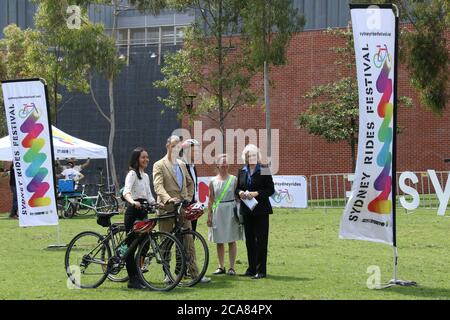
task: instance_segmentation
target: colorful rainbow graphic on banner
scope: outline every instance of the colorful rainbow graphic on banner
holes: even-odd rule
[[[390,197],[392,186],[391,168],[392,164],[392,154],[390,150],[393,138],[393,130],[390,126],[393,116],[393,105],[390,101],[393,91],[393,81],[389,77],[389,75],[391,68],[385,59],[384,64],[376,83],[377,91],[383,94],[377,109],[379,117],[383,118],[383,121],[378,133],[378,140],[384,144],[377,157],[377,165],[383,169],[375,181],[374,186],[376,190],[381,192],[376,198],[369,203],[368,207],[369,211],[381,214],[390,214],[392,207],[392,201]]]
[[[30,164],[24,173],[28,178],[32,178],[30,183],[27,186],[27,190],[33,194],[28,203],[30,207],[41,207],[51,205],[51,199],[45,196],[50,187],[49,183],[43,182],[44,178],[48,175],[48,170],[41,167],[47,158],[46,154],[40,152],[45,144],[45,139],[38,137],[44,129],[43,125],[36,122],[40,117],[34,110],[27,118],[20,128],[21,132],[27,134],[22,142],[22,146],[28,150],[24,156],[24,162]]]

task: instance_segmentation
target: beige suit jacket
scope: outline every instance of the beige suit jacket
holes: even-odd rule
[[[177,159],[177,161],[182,171],[183,177],[183,184],[181,192],[174,173],[172,164],[166,155],[164,158],[154,163],[153,170],[153,182],[155,191],[157,195],[157,202],[165,204],[164,210],[173,211],[173,205],[167,201],[175,197],[184,200],[192,201],[194,190],[193,182],[182,161]]]

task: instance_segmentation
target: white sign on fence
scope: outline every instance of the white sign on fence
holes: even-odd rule
[[[300,208],[307,208],[308,203],[307,186],[307,180],[305,176],[273,176],[275,191],[270,200],[273,207]],[[213,177],[198,177],[198,189],[197,200],[207,206],[208,204],[209,180]]]

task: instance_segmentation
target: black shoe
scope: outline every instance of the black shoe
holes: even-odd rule
[[[259,279],[266,278],[266,274],[260,273],[259,273],[255,275],[251,278],[254,279]]]
[[[130,280],[128,283],[128,288],[131,289],[137,289],[141,290],[146,289],[148,288],[137,279],[133,279],[135,280]]]
[[[248,269],[245,273],[240,275],[241,276],[247,277],[251,277],[255,276],[255,273],[249,272]]]

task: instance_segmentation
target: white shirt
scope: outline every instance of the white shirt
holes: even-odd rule
[[[65,177],[65,179],[75,180],[75,179],[80,177],[81,176],[80,172],[73,168],[67,168],[69,169],[65,169],[61,174]]]
[[[153,194],[151,193],[149,176],[143,171],[140,172],[142,180],[138,178],[136,173],[134,170],[130,170],[126,177],[124,189],[123,194],[125,195],[130,193],[133,200],[141,199],[145,199],[150,202],[154,202]]]
[[[195,173],[194,166],[194,164],[187,164],[188,167],[190,171],[193,181],[194,187],[194,191],[195,199],[198,199],[197,194],[197,186],[198,188],[196,181],[197,183],[197,177]]]

